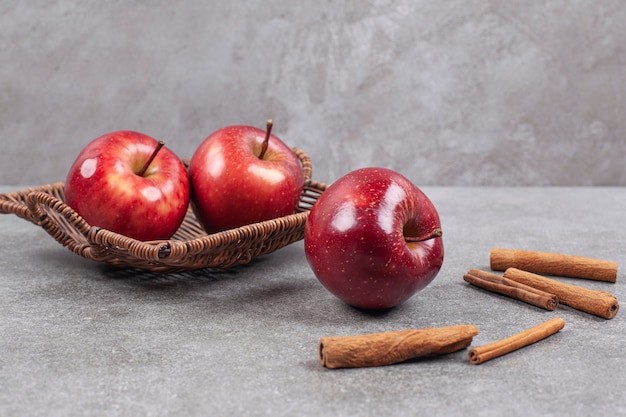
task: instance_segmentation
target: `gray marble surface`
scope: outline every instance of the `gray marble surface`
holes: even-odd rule
[[[440,274],[428,287],[400,307],[381,314],[366,313],[344,305],[321,286],[308,268],[301,241],[233,270],[159,276],[114,270],[78,257],[56,243],[39,228],[12,215],[0,215],[0,416],[384,416],[577,416],[626,414],[626,313],[621,310],[613,320],[601,319],[564,306],[550,312],[471,287],[461,277],[470,268],[487,269],[490,248],[495,246],[568,253],[617,261],[620,267],[616,284],[570,279],[564,281],[613,293],[622,303],[625,298],[626,188],[424,187],[442,217],[446,257]],[[444,356],[377,368],[327,370],[318,363],[317,346],[320,337],[472,323],[480,329],[471,346],[482,345],[508,336],[553,317],[563,317],[566,327],[555,336],[478,366],[469,364],[466,350]],[[5,186],[0,192],[16,190]]]
[[[626,117],[626,78],[626,6],[623,0],[543,0],[539,1],[423,0],[391,0],[293,2],[288,0],[176,0],[92,2],[53,0],[42,2],[2,2],[0,10],[0,102],[0,184],[41,184],[64,179],[74,158],[86,143],[107,132],[125,129],[138,130],[163,140],[182,157],[189,157],[206,136],[224,125],[243,124],[264,127],[267,117],[275,121],[275,133],[290,145],[302,148],[312,156],[317,180],[331,182],[353,169],[374,164],[400,170],[413,181],[425,185],[626,185]]]

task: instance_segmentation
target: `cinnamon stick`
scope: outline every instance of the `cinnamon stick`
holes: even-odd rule
[[[468,354],[469,359],[471,364],[480,364],[489,360],[499,357],[546,338],[551,335],[561,330],[564,326],[564,320],[560,318],[553,318],[536,326],[501,340],[485,345],[471,349]]]
[[[437,328],[414,329],[350,336],[328,337],[322,337],[319,342],[319,353],[320,363],[327,368],[350,368],[380,366],[389,365],[424,356],[445,354],[463,349],[470,345],[473,338],[479,332],[475,325],[456,325]]]
[[[610,282],[616,282],[618,266],[616,262],[578,256],[548,252],[544,252],[498,248],[491,248],[490,263],[491,269],[503,271],[511,267],[534,273],[566,277],[583,278],[594,280]]]
[[[616,297],[610,293],[597,290],[593,290],[579,286],[565,283],[549,278],[515,268],[508,268],[504,273],[504,277],[547,292],[557,295],[559,302],[573,308],[607,319],[613,319],[619,310],[619,305]]]
[[[551,311],[555,310],[558,305],[558,296],[517,282],[486,271],[472,269],[462,277],[466,282],[489,291],[501,294],[526,303]]]

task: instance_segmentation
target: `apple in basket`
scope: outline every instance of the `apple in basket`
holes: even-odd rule
[[[352,306],[365,309],[381,309],[394,307],[402,303],[427,286],[437,275],[443,263],[444,254],[439,216],[434,206],[425,194],[405,177],[394,171],[382,168],[363,168],[349,173],[329,186],[312,208],[305,227],[304,242],[306,258],[314,273],[323,286],[340,299]]]
[[[189,167],[189,171],[192,195],[191,202],[194,212],[207,233],[214,233],[295,213],[304,185],[304,174],[299,160],[295,152],[277,137],[271,134],[272,121],[269,120],[265,131],[251,126],[226,126],[212,133],[201,143],[192,156]]]
[[[190,202],[190,190],[188,174],[185,166],[179,157],[162,143],[142,133],[130,131],[115,131],[97,138],[91,142],[82,150],[69,170],[65,184],[65,202],[90,224],[142,241],[169,239],[176,231],[184,220]]]

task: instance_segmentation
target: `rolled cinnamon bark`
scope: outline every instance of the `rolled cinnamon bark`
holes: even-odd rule
[[[517,282],[486,271],[471,269],[463,277],[466,282],[489,291],[501,294],[520,301],[551,311],[555,310],[558,305],[558,296]]]
[[[328,337],[321,337],[319,344],[319,358],[322,365],[328,368],[346,368],[367,367],[389,365],[424,356],[437,355],[454,352],[465,348],[470,345],[473,337],[479,333],[475,325],[457,325],[437,328],[412,329],[352,336]]]
[[[515,268],[534,273],[577,278],[584,278],[594,280],[610,282],[616,282],[617,277],[618,265],[616,262],[578,256],[548,252],[544,252],[498,248],[492,248],[490,256],[490,267],[494,270],[504,271],[508,268]]]
[[[501,340],[485,345],[471,349],[468,353],[470,363],[475,364],[479,364],[484,362],[506,354],[541,340],[561,330],[564,326],[564,320],[560,318],[553,318],[536,326]]]
[[[515,268],[508,268],[504,273],[504,277],[512,280],[556,295],[561,303],[582,311],[607,319],[613,319],[619,310],[619,305],[616,297],[610,293],[602,291],[589,289],[579,286],[565,283],[549,278]]]

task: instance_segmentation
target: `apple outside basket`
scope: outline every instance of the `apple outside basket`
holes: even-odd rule
[[[59,182],[26,189],[6,194],[0,194],[0,214],[14,214],[41,227],[53,238],[79,256],[123,268],[135,268],[158,273],[182,272],[208,268],[225,268],[248,263],[255,257],[267,254],[302,239],[308,213],[328,185],[311,180],[312,165],[307,153],[294,147],[302,166],[305,180],[304,188],[297,209],[293,214],[212,234],[206,234],[190,207],[182,224],[171,239],[145,242],[130,238],[89,224],[64,202],[64,182]]]

